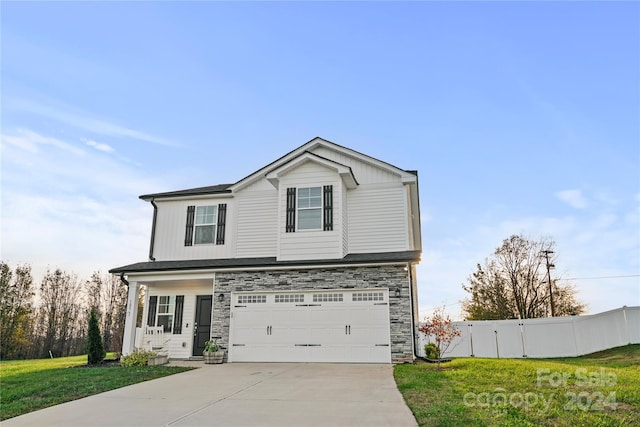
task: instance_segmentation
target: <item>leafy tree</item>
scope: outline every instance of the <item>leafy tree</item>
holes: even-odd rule
[[[97,313],[95,307],[92,307],[90,313],[88,325],[87,342],[87,346],[88,364],[92,365],[100,363],[105,358],[106,354],[98,322]]]
[[[33,307],[32,302],[34,294],[32,284],[31,266],[27,265],[19,266],[13,272],[7,263],[0,261],[0,359],[7,359],[18,358],[27,356],[30,343],[29,334],[32,329],[31,325],[32,321]]]
[[[575,288],[570,285],[559,286],[553,279],[550,287],[546,267],[547,260],[542,254],[552,254],[556,242],[546,237],[537,241],[529,240],[520,235],[512,235],[486,260],[484,266],[478,263],[476,272],[469,276],[467,285],[462,285],[463,289],[470,293],[471,297],[463,302],[462,308],[468,320],[477,320],[524,319],[550,316],[551,298],[550,288],[553,293],[554,314],[558,316],[576,315],[584,312],[586,306],[577,300]],[[557,257],[553,256],[548,258],[551,265]]]
[[[440,370],[441,366],[442,355],[446,352],[454,340],[461,335],[460,331],[453,323],[450,317],[445,312],[444,307],[435,310],[433,316],[425,318],[425,323],[418,328],[429,340],[433,338],[435,342],[437,361],[437,369]]]

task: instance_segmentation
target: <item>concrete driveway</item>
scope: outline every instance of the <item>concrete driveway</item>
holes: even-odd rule
[[[195,364],[199,369],[130,386],[67,403],[3,421],[1,427],[32,426],[251,426],[417,426],[416,421],[396,387],[392,365],[255,363],[205,365],[200,362]]]

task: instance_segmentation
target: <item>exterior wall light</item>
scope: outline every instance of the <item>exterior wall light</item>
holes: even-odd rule
[[[221,292],[218,296],[218,300],[219,302],[223,302],[224,300],[224,294],[222,293]]]
[[[395,291],[395,295],[396,297],[400,297],[401,295],[401,289],[399,288],[398,287]]]

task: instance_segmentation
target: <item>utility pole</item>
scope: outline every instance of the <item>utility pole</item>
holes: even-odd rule
[[[550,305],[551,313],[551,317],[555,317],[555,311],[553,295],[552,280],[551,281],[550,269],[556,266],[550,262],[549,255],[555,252],[551,250],[544,250],[540,252],[545,256],[546,261],[547,277],[549,287]]]

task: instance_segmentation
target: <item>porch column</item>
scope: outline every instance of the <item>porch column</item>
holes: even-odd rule
[[[127,355],[132,353],[135,347],[136,322],[137,316],[140,286],[138,282],[130,281],[128,288],[128,296],[123,339],[122,350],[122,355]]]

